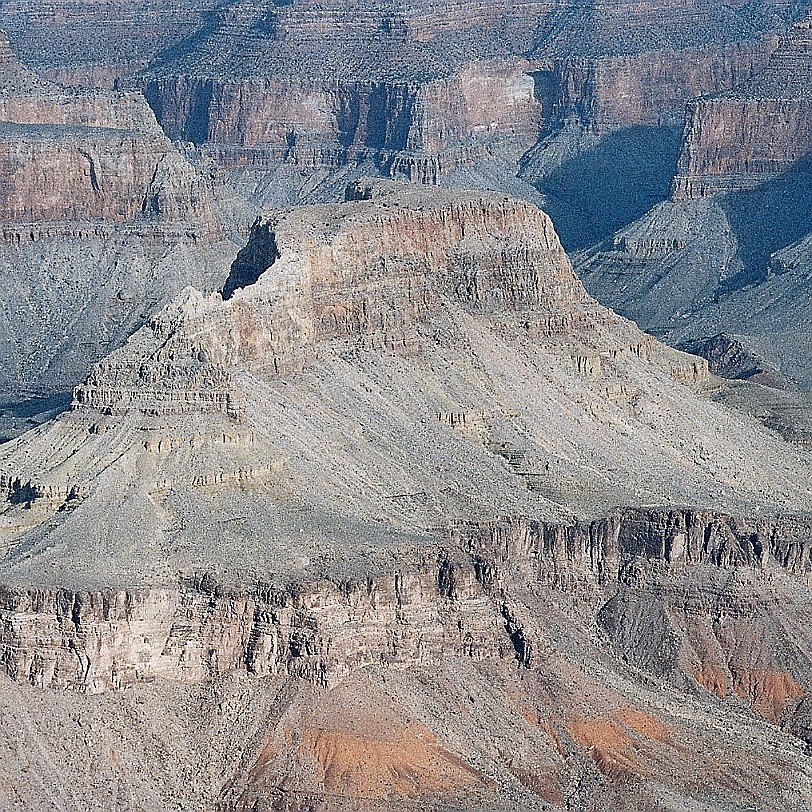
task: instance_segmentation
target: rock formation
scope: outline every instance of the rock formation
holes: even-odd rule
[[[708,197],[720,192],[749,189],[772,179],[791,169],[812,150],[812,92],[809,87],[812,76],[812,23],[808,20],[797,24],[787,33],[763,70],[728,93],[694,102],[689,106],[682,150],[672,190],[672,199],[681,200]]]
[[[155,303],[191,282],[208,285],[220,280],[217,259],[223,250],[223,233],[214,212],[211,190],[204,177],[171,145],[142,97],[130,92],[68,90],[44,80],[17,62],[4,36],[0,41],[0,259],[4,281],[4,314],[0,337],[6,363],[0,386],[5,400],[14,400],[24,391],[48,396],[71,389],[100,357],[141,323]]]
[[[220,295],[187,289],[98,365],[75,391],[70,411],[0,447],[0,482],[5,493],[0,562],[0,691],[5,725],[34,755],[2,742],[0,796],[9,810],[53,800],[69,807],[78,796],[126,809],[192,806],[205,809],[416,808],[558,809],[653,808],[660,797],[676,808],[760,805],[801,812],[812,797],[812,775],[804,755],[812,668],[806,652],[812,482],[806,453],[701,395],[711,381],[705,361],[663,346],[592,300],[577,280],[547,216],[527,202],[480,192],[454,193],[365,179],[349,187],[346,203],[286,210],[258,220]]]
[[[706,6],[654,2],[642,9],[632,2],[596,9],[584,3],[565,8],[546,2],[479,4],[473,13],[469,3],[432,4],[379,0],[359,6],[339,0],[326,3],[298,0],[288,3],[172,4],[168,10],[145,1],[138,9],[146,24],[129,30],[120,24],[135,13],[131,2],[119,2],[109,20],[84,7],[65,7],[71,30],[59,16],[37,26],[13,3],[0,16],[27,62],[63,81],[108,87],[116,83],[143,92],[169,137],[190,142],[256,205],[338,199],[352,169],[450,186],[484,185],[538,200],[533,184],[549,192],[548,175],[580,152],[600,148],[605,135],[635,127],[659,129],[681,126],[686,100],[738,86],[766,64],[782,24],[804,11],[769,2],[735,9],[714,2]],[[117,39],[127,44],[128,58],[108,44]]]
[[[195,171],[173,148],[142,98],[132,93],[68,91],[44,81],[17,62],[4,36],[0,40],[0,120],[3,130],[1,164],[4,182],[0,213],[6,229],[13,222],[96,220],[131,221],[141,216],[198,226],[204,238],[217,229],[205,185]]]
[[[812,110],[806,97],[810,67],[810,25],[807,20],[790,29],[764,69],[732,91],[690,103],[680,156],[671,187],[671,199],[655,206],[641,218],[578,256],[576,264],[591,293],[672,343],[696,347],[721,331],[734,335],[747,350],[806,390],[810,383],[809,347],[805,328],[808,318],[809,254],[809,193]]]
[[[796,387],[812,380],[806,332],[812,220],[808,220],[808,28],[805,2],[607,4],[366,2],[66,3],[3,3],[0,19],[26,68],[0,40],[0,270],[4,283],[0,419],[8,441],[0,445],[0,800],[2,809],[400,810],[807,810],[812,809],[811,470],[812,412]],[[549,217],[529,201],[546,202],[572,248],[602,242],[575,257],[589,291],[703,358],[670,348],[593,299],[576,276]],[[363,177],[367,172],[420,182],[412,186]]]

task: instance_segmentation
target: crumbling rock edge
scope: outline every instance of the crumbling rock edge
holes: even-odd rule
[[[194,684],[236,672],[259,677],[286,673],[324,687],[334,687],[371,664],[405,669],[444,656],[463,656],[478,660],[514,658],[522,668],[533,665],[532,621],[528,629],[522,619],[531,612],[519,596],[527,589],[569,592],[599,617],[621,590],[658,574],[687,574],[701,570],[747,570],[757,577],[779,572],[808,583],[812,569],[812,516],[797,515],[750,519],[710,511],[681,508],[656,510],[624,509],[599,519],[568,525],[510,517],[487,522],[459,522],[439,532],[437,547],[401,556],[388,571],[349,581],[321,578],[280,587],[254,582],[223,584],[209,573],[190,574],[167,586],[73,591],[67,588],[0,588],[0,665],[13,680],[46,688],[67,688],[96,694],[159,678]],[[736,612],[735,599],[727,609]]]

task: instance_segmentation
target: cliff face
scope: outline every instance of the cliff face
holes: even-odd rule
[[[673,200],[699,199],[721,193],[753,188],[791,169],[812,150],[812,100],[798,99],[731,99],[723,98],[696,101],[690,105],[682,150],[671,192]]]
[[[672,198],[679,200],[707,197],[719,193],[753,188],[789,170],[812,150],[812,98],[809,93],[809,82],[812,75],[812,22],[796,24],[786,35],[764,69],[730,93],[714,98],[692,102],[689,106],[682,150],[672,188]]]
[[[484,61],[467,64],[450,77],[427,80],[335,81],[306,79],[209,78],[155,76],[139,86],[170,137],[203,144],[220,165],[264,167],[283,160],[308,168],[334,167],[371,157],[388,173],[434,184],[458,170],[478,167],[494,144],[506,145],[518,155],[542,137],[574,123],[598,137],[627,127],[681,123],[686,100],[743,82],[765,63],[774,43],[764,40],[724,48],[698,48],[685,51],[525,61]]]
[[[0,204],[0,214],[6,222],[78,221],[101,220],[127,222],[146,217],[169,223],[187,223],[205,239],[217,236],[216,225],[206,188],[194,171],[161,136],[153,140],[116,131],[68,130],[40,124],[32,128],[3,125],[0,131],[0,172],[4,180]]]
[[[345,204],[297,208],[258,220],[220,295],[186,290],[94,369],[75,393],[71,411],[0,447],[0,665],[0,702],[23,696],[29,725],[8,710],[8,726],[51,758],[27,767],[48,788],[47,763],[56,764],[88,798],[126,808],[180,804],[211,810],[397,808],[533,809],[545,804],[590,810],[630,803],[644,810],[665,793],[682,806],[730,799],[733,774],[736,800],[801,812],[812,794],[812,777],[798,768],[812,668],[806,656],[805,602],[810,568],[810,473],[805,457],[754,423],[712,405],[696,393],[709,375],[702,360],[666,348],[591,300],[574,275],[547,216],[527,203],[501,196],[364,180],[350,186]],[[111,748],[81,731],[102,709],[121,730]],[[764,758],[751,769],[754,736],[780,781],[763,783]],[[20,754],[0,750],[5,775],[26,773]],[[41,717],[34,690],[56,689],[49,713]],[[24,806],[13,780],[0,796],[11,810]],[[616,509],[619,504],[675,505],[694,501],[708,507]],[[49,724],[59,728],[66,755],[53,755]],[[96,758],[99,787],[81,766],[85,755]],[[720,746],[734,731],[735,753]]]
[[[224,6],[182,48],[170,48],[130,85],[144,93],[169,136],[195,142],[218,166],[267,172],[283,164],[312,173],[334,173],[367,161],[383,174],[428,183],[474,185],[481,176],[507,192],[523,188],[515,180],[517,159],[540,138],[555,140],[564,128],[576,127],[585,141],[632,127],[682,125],[686,100],[728,89],[750,78],[765,63],[776,43],[770,35],[783,11],[767,5],[741,13],[713,5],[699,10],[693,4],[627,3],[597,9],[531,2],[512,8],[472,7],[466,15],[458,3],[438,9],[386,1],[359,8],[336,1],[314,7],[308,0],[298,0],[290,5],[269,7],[240,3]],[[320,177],[323,199],[333,199],[324,178]],[[658,35],[652,36],[651,19],[658,20]],[[535,200],[533,188],[524,188],[525,195]]]
[[[198,682],[239,671],[257,676],[288,674],[330,688],[375,665],[410,667],[449,657],[469,657],[475,661],[512,658],[529,668],[537,655],[531,629],[522,625],[522,610],[510,596],[513,589],[543,585],[579,594],[600,608],[598,617],[621,646],[637,645],[637,659],[653,656],[642,647],[658,642],[643,636],[637,640],[622,613],[631,611],[632,594],[656,583],[667,595],[652,593],[660,612],[673,612],[680,597],[680,579],[728,577],[740,570],[761,585],[769,572],[790,574],[806,584],[812,571],[809,520],[790,517],[757,521],[699,511],[628,511],[588,523],[567,525],[511,519],[478,524],[458,523],[449,533],[439,551],[399,566],[392,574],[360,581],[315,581],[286,590],[254,584],[239,591],[218,585],[216,576],[203,574],[174,588],[85,591],[5,589],[2,594],[0,661],[13,679],[39,686],[101,692],[156,678]],[[730,594],[724,606],[707,586],[692,595],[686,621],[694,626],[725,610],[745,622],[759,602],[759,597]],[[705,685],[713,666],[741,671],[742,645],[727,651],[723,663],[708,662],[708,650],[697,674],[680,672],[685,662],[660,652],[660,660],[643,662],[650,669],[672,668],[680,685],[688,678],[718,694],[723,684]],[[784,698],[786,702],[808,692],[812,665],[798,650],[792,656],[801,658],[786,681],[799,691]],[[775,648],[764,642],[767,659],[787,656],[779,647],[796,643],[787,637]],[[774,722],[780,719],[787,704],[772,704],[762,709]],[[778,697],[745,694],[734,688],[744,702],[774,702]],[[661,633],[686,634],[668,623]]]
[[[0,215],[5,222],[109,220],[128,221],[145,216],[168,222],[198,223],[202,238],[217,236],[216,225],[207,189],[193,168],[174,150],[143,100],[133,93],[68,92],[44,81],[18,63],[5,38],[0,42],[0,76],[4,88],[0,96],[0,171],[4,179]]]
[[[673,50],[654,50],[639,54],[595,56],[560,57],[546,66],[542,64],[533,72],[544,113],[544,127],[549,133],[569,122],[598,135],[637,125],[654,126],[683,122],[687,100],[725,90],[744,82],[765,65],[776,44],[772,39],[764,39],[721,47],[706,46]]]
[[[146,81],[141,89],[169,136],[204,144],[220,165],[267,167],[275,162],[285,161],[312,168],[337,166],[370,157],[383,166],[395,164],[394,174],[412,176],[417,180],[434,181],[471,157],[459,145],[501,138],[531,144],[536,138],[540,110],[526,66],[518,61],[471,64],[453,77],[426,82],[410,81],[318,81],[303,79],[154,78]],[[423,158],[424,167],[416,171],[408,168],[408,155]]]
[[[193,292],[174,315],[157,314],[135,348],[126,348],[95,369],[74,395],[78,404],[119,411],[129,409],[131,396],[166,398],[199,407],[196,390],[222,377],[225,386],[226,369],[241,362],[275,374],[296,371],[317,358],[322,346],[364,345],[408,355],[421,351],[420,325],[448,298],[476,311],[528,311],[528,326],[538,335],[558,334],[585,320],[598,306],[588,304],[583,290],[569,269],[548,217],[533,206],[511,199],[497,200],[470,192],[453,199],[414,196],[423,206],[418,210],[400,202],[394,209],[380,208],[369,218],[370,205],[362,198],[376,194],[376,186],[362,183],[350,191],[355,200],[338,207],[314,206],[255,223],[251,240],[236,259],[224,288],[225,303]],[[142,365],[132,355],[143,353],[146,340],[155,345],[154,361],[166,368],[156,377],[167,392],[141,387]],[[215,395],[213,402],[229,412],[232,400]],[[262,281],[269,276],[278,280],[270,297]],[[465,239],[471,233],[478,235],[475,241]]]
[[[533,0],[519,4],[432,4],[387,0],[366,4],[337,0],[326,2],[188,4],[182,1],[159,9],[149,0],[134,4],[119,0],[109,22],[95,11],[68,4],[58,14],[43,8],[35,31],[24,9],[12,3],[0,15],[27,62],[65,83],[128,86],[144,94],[170,138],[193,142],[222,171],[223,180],[235,182],[232,171],[242,172],[240,190],[259,208],[271,202],[337,200],[350,172],[361,163],[383,175],[458,186],[483,184],[540,200],[532,186],[516,179],[516,161],[542,137],[542,148],[529,153],[523,164],[537,163],[539,177],[568,157],[594,145],[594,139],[631,128],[680,125],[686,101],[741,84],[761,68],[776,45],[772,33],[801,10],[770,1],[739,9],[718,3],[626,2],[597,8],[581,3],[569,6]],[[565,137],[573,126],[581,133],[576,147]],[[120,23],[138,16],[144,24],[126,29]]]
[[[152,305],[191,282],[211,286],[210,276],[221,282],[223,237],[207,180],[175,149],[158,124],[143,97],[130,92],[70,91],[49,83],[16,61],[5,38],[0,41],[0,214],[0,266],[4,279],[4,309],[7,314],[0,329],[0,343],[7,359],[7,372],[0,376],[0,387],[13,401],[27,390],[46,395],[71,389],[91,364],[141,323]],[[55,311],[75,313],[68,322]]]
[[[729,92],[691,102],[669,201],[662,202],[603,242],[582,253],[576,264],[591,293],[675,344],[714,349],[709,340],[721,331],[734,337],[749,352],[805,389],[810,382],[810,364],[795,337],[806,322],[809,269],[804,246],[812,224],[809,217],[809,155],[812,150],[812,110],[808,91],[810,70],[810,23],[800,22],[789,30],[766,66],[749,80]]]
[[[293,808],[344,808],[361,802],[369,809],[425,808],[426,803],[523,810],[575,796],[581,809],[633,800],[639,809],[663,791],[686,804],[731,798],[730,780],[737,775],[734,798],[800,812],[812,793],[803,750],[786,732],[753,722],[751,713],[807,737],[804,712],[812,671],[805,649],[803,600],[810,576],[809,521],[790,518],[754,521],[700,511],[621,511],[603,520],[570,526],[513,519],[455,526],[437,552],[397,563],[389,574],[352,581],[323,580],[281,589],[259,584],[233,591],[207,573],[174,588],[79,591],[3,589],[0,595],[0,663],[16,684],[3,683],[4,694],[26,701],[29,727],[18,734],[52,754],[37,704],[47,697],[49,717],[60,720],[59,738],[88,753],[110,724],[123,724],[110,753],[99,752],[96,766],[125,786],[141,784],[140,795],[157,805],[182,796],[199,808],[240,811],[294,796]],[[135,756],[138,738],[173,755],[173,769],[155,784],[152,755]],[[218,769],[208,782],[176,781],[199,760]],[[760,782],[766,757],[772,774],[795,776],[790,784]],[[173,732],[188,716],[188,729],[179,748]],[[596,619],[611,646],[598,643],[593,629]],[[20,764],[4,754],[7,774],[16,775]],[[10,790],[0,790],[10,808],[18,807]],[[732,731],[734,754],[720,744]],[[89,793],[103,798],[109,779]],[[758,768],[751,773],[753,747],[758,747]],[[34,761],[27,771],[42,775],[42,765]],[[79,773],[74,784],[87,787],[89,778]],[[214,744],[225,736],[232,746],[223,750]],[[149,715],[160,704],[163,723]],[[590,788],[572,791],[574,779]],[[209,744],[196,742],[200,727]]]

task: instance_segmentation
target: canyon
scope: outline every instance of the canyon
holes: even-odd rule
[[[0,6],[0,343],[6,359],[0,384],[0,806],[6,810],[494,810],[807,811],[812,805],[811,617],[812,503],[809,314],[810,23],[808,3],[583,2],[287,2],[13,2]]]
[[[67,89],[45,80],[18,62],[4,37],[0,42],[0,174],[3,180],[0,196],[0,265],[4,282],[0,341],[6,360],[0,381],[3,403],[3,432],[15,433],[27,424],[26,407],[18,405],[21,398],[40,397],[46,411],[54,398],[62,400],[91,365],[138,327],[156,304],[191,282],[214,286],[227,271],[231,243],[216,217],[209,182],[172,146],[143,98],[130,92]]]
[[[5,491],[0,568],[0,692],[7,735],[0,750],[3,802],[8,809],[93,804],[125,809],[576,808],[747,808],[804,809],[810,799],[807,630],[812,482],[807,452],[708,398],[715,380],[705,361],[661,344],[590,298],[577,278],[546,214],[527,202],[490,192],[455,192],[370,178],[351,183],[344,202],[286,209],[257,220],[219,292],[183,291],[94,368],[74,392],[70,410],[0,446],[0,480]]]
[[[670,343],[689,347],[722,331],[732,336],[766,366],[781,373],[792,385],[808,391],[810,374],[807,332],[810,222],[807,214],[811,115],[807,91],[810,66],[810,22],[793,25],[764,68],[732,90],[690,103],[680,152],[668,199],[604,241],[577,253],[577,269],[592,293]]]
[[[563,7],[547,2],[478,6],[474,25],[468,3],[434,7],[383,0],[358,7],[343,0],[321,3],[174,3],[169,6],[119,1],[103,11],[80,3],[52,7],[5,4],[0,17],[16,53],[30,69],[73,90],[73,104],[119,105],[119,124],[157,133],[147,111],[132,107],[143,96],[174,147],[161,172],[186,187],[181,194],[164,188],[162,206],[172,208],[171,221],[201,220],[206,237],[160,237],[157,246],[182,245],[170,261],[186,268],[178,286],[164,274],[150,288],[175,294],[186,282],[213,291],[227,272],[228,257],[256,216],[277,206],[341,201],[347,183],[370,173],[453,188],[486,188],[522,197],[548,210],[567,248],[589,254],[575,265],[598,298],[677,346],[724,331],[748,339],[750,348],[803,386],[808,352],[789,346],[793,323],[779,326],[778,350],[766,349],[755,324],[741,325],[749,298],[717,326],[701,316],[685,331],[683,314],[704,311],[710,298],[763,273],[771,254],[806,236],[794,214],[782,245],[772,245],[775,226],[731,258],[720,234],[702,234],[702,262],[681,256],[669,314],[658,312],[670,273],[642,258],[650,273],[616,276],[608,243],[628,245],[623,229],[654,229],[657,241],[692,242],[680,220],[725,185],[733,231],[752,231],[753,210],[760,204],[776,209],[771,226],[787,216],[782,173],[804,154],[805,7],[765,2],[746,7],[665,2]],[[93,336],[53,336],[59,355],[36,370],[17,369],[31,397],[62,398],[88,370],[73,348],[89,345],[91,363],[131,333],[163,297],[143,291],[140,309],[112,303],[100,317],[112,338],[97,346]],[[723,175],[712,133],[735,120],[750,128],[754,155],[742,157],[749,182]],[[89,247],[103,267],[162,267],[162,257],[138,255],[142,241],[123,237],[112,245],[108,230],[88,235]],[[132,172],[147,171],[155,148],[96,130],[84,153],[144,164]],[[71,262],[87,231],[78,228],[74,250],[50,257],[48,245],[8,262],[27,265],[31,285],[40,285],[38,266]],[[46,191],[8,166],[10,186],[26,184],[9,204],[19,217],[48,214],[24,208]],[[126,199],[130,190],[110,188],[100,197],[90,182],[92,201],[72,193],[63,219],[76,219],[87,204]],[[54,148],[53,134],[39,127],[34,142],[8,147],[18,161]],[[801,272],[773,283],[763,298],[789,303],[805,280]],[[787,87],[781,109],[797,123],[779,133],[762,129],[775,115],[774,89]],[[118,221],[138,221],[147,203],[139,196],[110,215]],[[758,144],[785,145],[790,152],[780,159],[757,156]],[[78,153],[53,160],[78,162],[70,171],[87,173],[89,159]],[[638,259],[622,250],[619,262],[633,268]],[[208,248],[218,242],[216,220],[229,245]],[[767,200],[747,202],[754,185]],[[23,414],[26,406],[9,402],[9,414]],[[775,332],[772,312],[762,320]],[[788,36],[784,26],[801,19]]]

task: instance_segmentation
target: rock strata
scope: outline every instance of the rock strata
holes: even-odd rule
[[[812,669],[805,652],[812,482],[805,453],[701,396],[710,379],[706,361],[666,347],[591,300],[577,279],[547,216],[526,202],[491,193],[459,192],[364,179],[348,188],[346,203],[285,210],[259,219],[219,294],[186,289],[94,368],[75,393],[71,410],[0,447],[0,666],[0,696],[55,697],[50,718],[31,709],[33,730],[8,707],[9,725],[40,742],[51,717],[82,754],[97,746],[82,734],[86,712],[116,706],[106,723],[122,730],[97,768],[152,801],[217,810],[268,808],[445,808],[530,809],[576,799],[578,809],[649,803],[651,793],[667,793],[677,807],[722,802],[736,773],[735,801],[801,812],[812,791],[812,777],[798,769]],[[143,724],[172,769],[154,772],[150,755],[126,776]],[[759,782],[741,767],[762,740],[773,773],[796,781]],[[110,796],[65,755],[54,762],[104,804]],[[24,774],[19,755],[0,751],[7,775]],[[0,788],[6,807],[20,808],[13,782]],[[735,759],[719,744],[735,732]]]
[[[499,601],[514,585],[543,584],[598,600],[625,584],[635,584],[636,570],[657,572],[660,567],[679,573],[710,566],[722,570],[745,568],[753,574],[778,569],[807,582],[812,572],[809,519],[788,517],[755,521],[706,512],[686,511],[627,511],[585,524],[565,525],[512,518],[478,525],[459,524],[450,531],[435,559],[425,557],[399,567],[393,574],[361,581],[315,581],[287,591],[259,584],[238,590],[218,585],[216,576],[204,573],[173,588],[80,591],[4,589],[1,599],[0,662],[13,679],[39,686],[99,692],[159,678],[195,683],[238,671],[259,676],[286,673],[329,688],[349,679],[359,670],[378,665],[403,668],[461,655],[475,660],[515,658],[526,667],[531,666],[530,640],[523,637],[508,605]],[[601,609],[606,624],[617,597]]]
[[[0,271],[4,279],[6,317],[0,327],[0,342],[8,362],[0,386],[10,402],[28,393],[49,396],[71,389],[88,370],[90,365],[140,325],[157,302],[191,282],[214,286],[224,264],[222,229],[215,214],[210,183],[171,145],[142,96],[131,92],[68,90],[46,81],[17,61],[4,34],[0,39]]]
[[[812,97],[809,90],[812,73],[812,23],[808,20],[797,24],[785,35],[765,68],[727,94],[693,102],[689,105],[683,146],[672,188],[672,199],[683,200],[707,197],[715,194],[752,188],[776,177],[790,169],[812,150]]]

